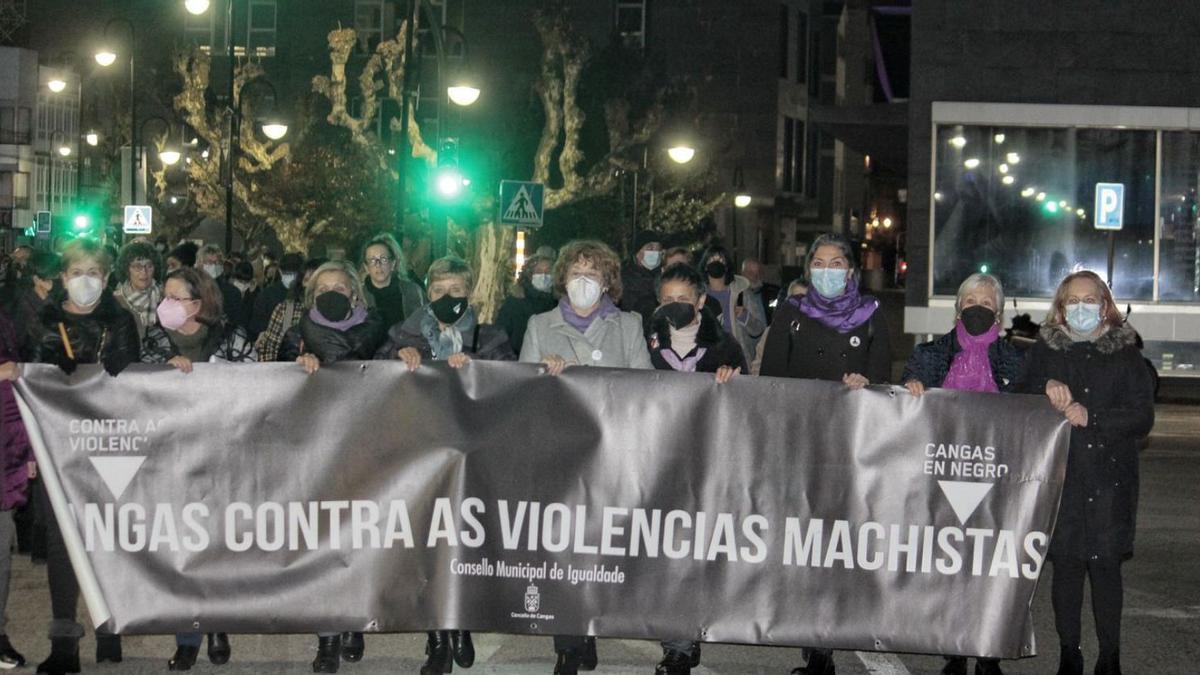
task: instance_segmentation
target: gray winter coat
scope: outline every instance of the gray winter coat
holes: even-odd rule
[[[538,363],[551,354],[560,356],[572,365],[644,369],[653,369],[644,335],[641,317],[634,312],[623,312],[595,319],[584,334],[565,321],[560,307],[534,316],[528,322],[520,357],[521,362]]]

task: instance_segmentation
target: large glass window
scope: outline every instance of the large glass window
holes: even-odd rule
[[[1162,146],[1161,213],[1159,268],[1159,299],[1165,301],[1200,301],[1200,199],[1197,192],[1200,187],[1200,134],[1192,132],[1163,132]]]
[[[1114,293],[1120,299],[1151,300],[1154,294],[1156,131],[1107,128],[1057,128],[938,125],[935,148],[933,290],[936,295],[953,295],[966,275],[982,270],[999,276],[1009,296],[1050,297],[1065,274],[1085,268],[1106,276],[1111,243],[1114,256]],[[1112,234],[1094,229],[1093,207],[1097,182],[1124,184],[1123,229]]]

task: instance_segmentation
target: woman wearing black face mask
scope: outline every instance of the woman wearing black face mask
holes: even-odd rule
[[[718,317],[722,328],[734,337],[742,349],[747,362],[754,359],[754,341],[761,337],[766,328],[762,320],[747,310],[743,294],[750,289],[751,284],[745,277],[734,274],[734,266],[730,253],[722,246],[711,246],[700,255],[699,269],[706,276],[707,294],[710,307]]]
[[[657,283],[658,306],[651,319],[650,357],[655,369],[682,372],[716,373],[718,382],[726,382],[735,374],[748,372],[746,359],[741,347],[732,336],[721,328],[715,312],[710,312],[702,276],[686,264],[675,264],[665,269]]]
[[[1004,294],[1000,281],[991,275],[978,273],[970,276],[959,287],[956,302],[956,320],[954,329],[937,339],[916,347],[907,364],[901,380],[913,396],[921,396],[927,388],[941,388],[967,391],[1014,392],[1020,378],[1023,357],[1009,342],[998,339],[1004,303]],[[949,657],[942,673],[946,675],[967,675],[967,657]],[[995,659],[977,659],[975,675],[1001,675],[999,661]]]

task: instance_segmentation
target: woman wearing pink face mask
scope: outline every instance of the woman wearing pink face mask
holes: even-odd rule
[[[146,330],[141,359],[143,363],[168,363],[184,373],[190,373],[195,362],[252,362],[258,359],[245,330],[226,320],[222,313],[221,293],[214,281],[203,271],[185,266],[168,274],[163,287],[163,299],[157,309],[157,323]],[[168,663],[168,670],[189,670],[195,663],[203,638],[200,633],[183,633],[176,636],[177,650]],[[232,653],[226,633],[208,633],[208,657],[211,662],[218,665],[226,663]]]

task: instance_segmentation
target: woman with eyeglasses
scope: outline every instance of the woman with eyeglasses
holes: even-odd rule
[[[211,361],[230,362],[254,362],[256,354],[244,330],[228,321],[223,315],[220,290],[206,272],[186,266],[168,274],[164,284],[164,298],[156,308],[156,323],[147,329],[140,360],[145,363],[167,363],[184,373],[191,373],[194,363]],[[204,636],[199,632],[176,634],[176,651],[167,664],[170,671],[189,670],[195,663]],[[231,647],[226,633],[208,633],[208,658],[213,664],[220,665],[229,662]]]
[[[1021,392],[1045,395],[1073,426],[1058,516],[1047,557],[1053,568],[1051,599],[1061,651],[1058,675],[1083,675],[1084,661],[1081,649],[1081,617],[1085,580],[1090,579],[1091,599],[1099,650],[1095,675],[1119,675],[1121,671],[1119,651],[1123,592],[1121,565],[1133,555],[1139,481],[1138,442],[1152,430],[1155,415],[1151,374],[1139,351],[1137,332],[1125,322],[1106,283],[1094,272],[1084,271],[1068,275],[1060,284],[1036,342],[1029,350]]]
[[[110,252],[95,239],[81,238],[68,243],[63,247],[61,280],[66,296],[52,296],[40,315],[43,334],[36,349],[35,362],[58,365],[67,374],[73,373],[80,364],[101,364],[109,374],[115,376],[140,357],[139,338],[135,318],[117,302],[107,287],[113,261]],[[80,672],[78,643],[85,630],[76,620],[79,586],[44,485],[39,482],[34,497],[44,522],[47,539],[47,571],[53,618],[50,626],[51,654],[38,667],[37,672],[52,675]],[[97,633],[96,662],[121,662],[122,654],[119,636]]]
[[[158,273],[162,268],[161,257],[152,244],[141,241],[127,244],[121,250],[117,262],[116,271],[120,280],[113,294],[115,299],[135,317],[140,338],[144,338],[147,328],[155,324],[155,313],[162,296],[162,288],[158,281]]]
[[[425,305],[424,294],[419,285],[409,280],[405,262],[399,245],[391,235],[382,232],[369,240],[362,250],[362,274],[365,279],[366,298],[370,306],[377,310],[386,329],[399,324]]]

